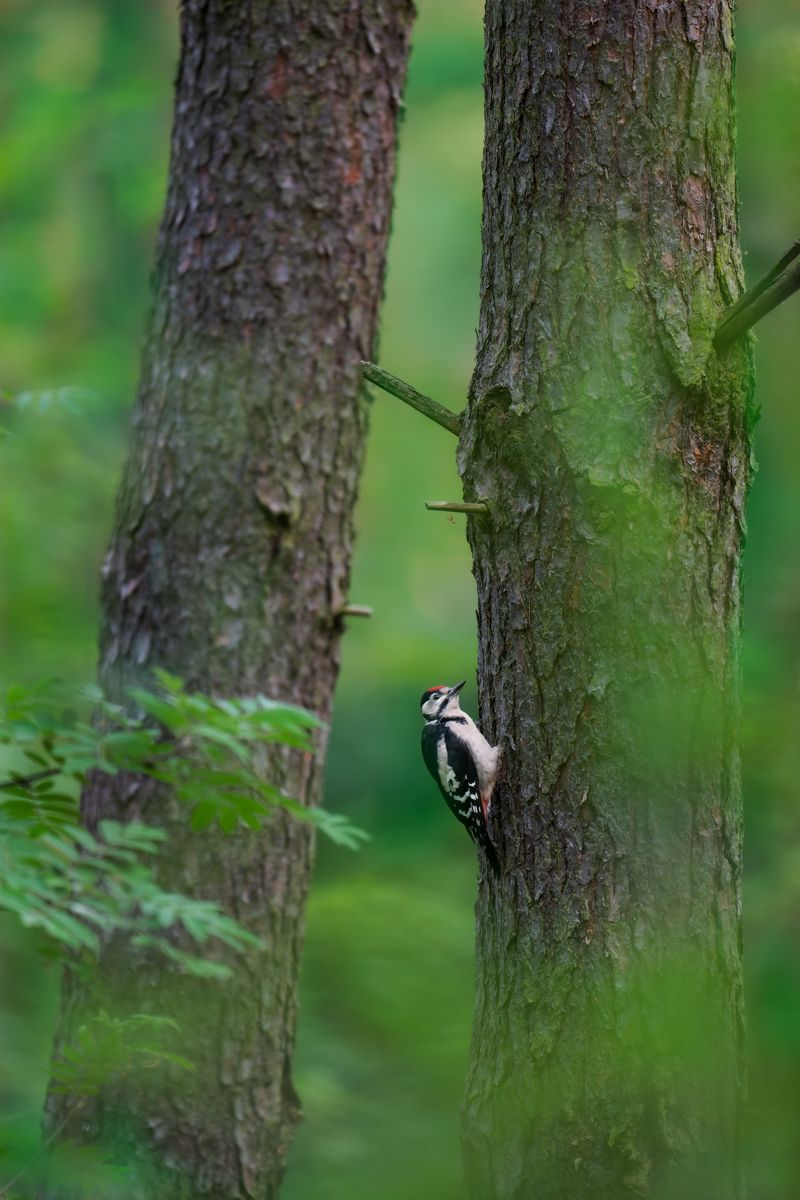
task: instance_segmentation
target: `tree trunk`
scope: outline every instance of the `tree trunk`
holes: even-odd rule
[[[373,354],[389,227],[398,107],[404,81],[413,8],[408,0],[184,0],[168,195],[157,255],[154,308],[147,335],[131,445],[104,574],[101,677],[114,696],[159,665],[181,675],[191,688],[215,694],[267,694],[330,715],[349,580],[354,508],[368,423],[358,361]],[[171,834],[161,883],[217,900],[264,940],[264,950],[244,960],[228,955],[233,977],[224,985],[187,978],[125,945],[108,945],[92,985],[67,979],[59,1040],[69,1041],[77,1025],[102,1002],[117,1015],[148,1011],[174,1016],[181,1025],[179,1050],[195,1062],[194,1074],[121,1083],[81,1109],[64,1131],[118,1150],[135,1165],[135,1197],[274,1198],[300,1110],[289,1073],[295,1029],[297,974],[312,851],[311,827],[278,814],[261,834],[187,836],[187,818],[150,790],[100,778],[83,799],[88,822],[105,815],[165,822]],[[306,804],[319,801],[323,745],[315,759],[291,751],[271,767],[271,778]],[[56,1127],[73,1101],[51,1095],[47,1119]]]
[[[481,312],[476,367],[459,450],[466,497],[488,500],[490,514],[468,519],[478,597],[482,721],[505,755],[492,818],[504,873],[483,878],[477,908],[477,1003],[463,1119],[468,1193],[477,1200],[620,1200],[627,1196],[732,1198],[741,1195],[737,1146],[743,1071],[740,923],[741,799],[737,742],[739,714],[740,560],[749,465],[752,379],[749,347],[740,343],[718,358],[711,347],[716,321],[741,287],[735,186],[732,12],[728,0],[539,0],[488,0]]]

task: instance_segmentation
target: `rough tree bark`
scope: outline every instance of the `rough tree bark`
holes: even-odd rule
[[[483,255],[477,361],[458,451],[467,499],[487,499],[490,515],[468,518],[479,604],[480,681],[483,726],[504,749],[504,777],[496,795],[494,830],[505,869],[499,882],[483,877],[477,906],[477,1003],[463,1126],[468,1193],[477,1200],[621,1199],[627,1196],[732,1198],[741,1195],[736,1145],[743,1070],[740,935],[740,785],[737,747],[741,548],[749,467],[751,363],[747,344],[713,352],[715,321],[741,287],[734,164],[733,35],[729,0],[487,0]]]
[[[158,664],[180,674],[191,687],[215,694],[265,694],[303,704],[327,719],[338,669],[342,606],[348,595],[353,513],[367,424],[359,361],[373,352],[390,217],[398,107],[405,74],[413,9],[410,0],[184,0],[168,194],[157,254],[154,307],[148,330],[131,444],[104,574],[100,677],[116,696]],[[136,1197],[275,1197],[300,1109],[289,1072],[295,1030],[297,973],[312,849],[311,828],[279,814],[261,835],[186,837],[186,813],[169,812],[154,793],[99,778],[83,799],[89,823],[104,815],[166,822],[172,837],[162,882],[218,901],[264,940],[264,952],[229,961],[234,975],[224,986],[182,977],[123,945],[107,946],[93,986],[68,979],[59,1035],[65,1040],[100,1002],[116,1013],[154,1012],[174,1015],[182,1028],[180,1049],[197,1065],[194,1074],[146,1085],[128,1080],[83,1108],[63,1132],[119,1149],[136,1164]],[[269,768],[288,792],[308,803],[318,802],[323,745],[315,759],[292,752]],[[71,1101],[51,1095],[48,1121],[58,1125]]]

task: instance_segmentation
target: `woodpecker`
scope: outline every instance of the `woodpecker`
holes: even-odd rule
[[[453,686],[439,685],[426,689],[419,704],[425,721],[421,737],[423,758],[451,811],[466,828],[473,841],[481,846],[493,871],[499,874],[499,862],[488,832],[487,820],[497,773],[499,748],[491,746],[478,729],[471,717],[460,708],[459,693],[466,681]]]

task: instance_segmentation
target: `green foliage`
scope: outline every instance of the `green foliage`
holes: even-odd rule
[[[217,699],[186,693],[180,680],[163,671],[155,672],[164,690],[160,696],[134,688],[130,694],[146,715],[158,721],[171,738],[166,742],[156,740],[151,750],[154,766],[146,765],[143,772],[168,785],[192,811],[192,828],[199,831],[217,822],[225,832],[232,832],[239,823],[257,830],[276,806],[284,807],[299,819],[314,822],[334,843],[355,849],[367,836],[338,815],[319,808],[306,808],[265,780],[259,768],[258,747],[277,744],[312,753],[311,730],[321,728],[321,722],[307,710],[270,700],[260,695],[239,699]],[[144,747],[139,743],[144,726],[137,724],[133,731],[134,742],[129,744],[130,728],[119,729],[104,740],[116,739],[111,747],[118,769],[143,770],[129,764],[125,757],[131,753],[142,762]],[[120,708],[106,705],[106,710],[116,725],[125,719]]]
[[[0,1196],[7,1200],[31,1200],[42,1195],[56,1193],[61,1200],[120,1200],[131,1193],[128,1187],[129,1173],[127,1168],[111,1161],[94,1146],[80,1145],[66,1140],[38,1152],[31,1146],[27,1151],[27,1158],[14,1154],[15,1146],[7,1156],[0,1150],[0,1157],[8,1164],[19,1162],[19,1166],[11,1166],[16,1172],[5,1186],[0,1186]]]
[[[12,436],[11,431],[3,421],[3,417],[13,410],[20,412],[30,411],[42,417],[53,411],[61,411],[77,415],[80,411],[80,402],[87,399],[96,400],[96,396],[82,388],[66,386],[54,389],[45,389],[38,391],[24,391],[14,394],[8,390],[0,388],[0,439]]]
[[[142,786],[164,790],[186,806],[195,834],[216,824],[223,833],[259,829],[278,807],[315,823],[338,844],[355,847],[364,836],[342,817],[301,806],[265,777],[279,771],[278,755],[291,751],[314,753],[312,735],[322,724],[311,712],[259,696],[222,700],[186,691],[180,679],[161,670],[156,674],[160,690],[131,689],[131,710],[107,700],[96,685],[73,690],[53,683],[33,688],[10,687],[0,711],[0,743],[19,765],[0,780],[0,910],[17,918],[24,927],[38,931],[50,952],[91,961],[105,936],[124,935],[135,945],[156,949],[183,971],[200,977],[225,978],[229,968],[200,952],[212,938],[239,952],[261,945],[258,939],[214,904],[162,889],[150,864],[166,840],[162,829],[139,822],[101,821],[95,834],[80,824],[80,791],[92,774],[114,776],[124,773]],[[74,1118],[86,1098],[131,1073],[165,1067],[191,1071],[192,1064],[164,1043],[179,1030],[174,1020],[145,1013],[120,1019],[102,1012],[81,1027],[51,1065],[52,1091],[73,1097],[69,1112]],[[11,1195],[17,1176],[34,1188],[56,1179],[60,1195],[112,1195],[124,1185],[124,1174],[104,1159],[101,1149],[64,1143],[31,1149],[17,1162],[0,1141],[0,1156],[16,1174],[0,1195]],[[190,953],[175,942],[174,931],[181,930],[197,950]]]
[[[73,1100],[66,1117],[41,1146],[34,1141],[29,1123],[0,1122],[0,1158],[11,1178],[0,1189],[0,1197],[31,1197],[53,1186],[61,1198],[102,1197],[106,1200],[125,1195],[129,1173],[126,1167],[110,1161],[101,1148],[93,1145],[77,1144],[61,1136],[68,1122],[79,1117],[86,1099],[98,1093],[104,1085],[130,1075],[167,1066],[184,1071],[194,1070],[191,1062],[162,1045],[163,1039],[178,1033],[178,1024],[167,1018],[140,1013],[126,1019],[115,1019],[102,1012],[77,1029],[75,1043],[64,1046],[51,1064],[51,1089],[54,1093],[70,1095]]]
[[[239,950],[259,945],[258,940],[213,904],[162,890],[147,860],[157,853],[165,835],[160,829],[137,822],[101,821],[96,835],[82,827],[79,817],[79,792],[91,772],[113,775],[123,772],[164,786],[190,809],[192,827],[198,831],[215,823],[227,834],[240,826],[257,830],[277,807],[287,808],[297,818],[313,821],[337,843],[355,847],[362,835],[345,820],[319,810],[307,810],[265,779],[270,752],[281,746],[312,753],[311,732],[321,726],[317,718],[305,710],[259,696],[241,699],[215,699],[186,691],[178,678],[158,671],[161,693],[133,689],[136,714],[106,700],[96,686],[84,687],[78,694],[53,685],[31,689],[10,687],[0,715],[0,742],[28,763],[0,782],[0,908],[15,915],[24,926],[40,930],[52,943],[71,950],[96,954],[102,937],[124,932],[135,944],[155,947],[186,971],[204,976],[226,975],[225,966],[178,948],[167,935],[180,927],[199,948],[213,938]]]
[[[96,395],[83,388],[64,386],[53,389],[44,389],[37,391],[24,391],[14,394],[6,389],[0,389],[0,408],[15,408],[20,411],[29,409],[41,415],[45,415],[55,409],[61,409],[76,414],[80,411],[80,401],[97,400]]]
[[[178,1033],[179,1027],[173,1019],[140,1013],[126,1019],[116,1019],[101,1011],[88,1023],[78,1029],[75,1042],[62,1048],[60,1056],[51,1063],[52,1092],[80,1097],[94,1096],[111,1077],[117,1080],[134,1072],[156,1069],[165,1064],[184,1070],[194,1070],[193,1064],[184,1057],[176,1054],[160,1044],[164,1034]]]

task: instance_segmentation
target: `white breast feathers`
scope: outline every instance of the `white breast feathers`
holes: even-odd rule
[[[488,811],[492,792],[497,776],[500,748],[491,746],[470,717],[460,709],[455,716],[465,718],[465,722],[453,721],[449,727],[468,747],[476,767],[484,812]]]

